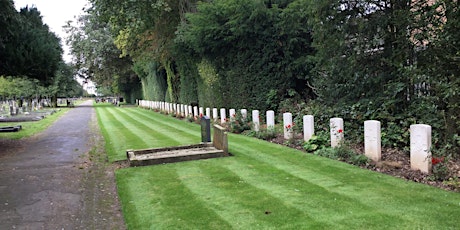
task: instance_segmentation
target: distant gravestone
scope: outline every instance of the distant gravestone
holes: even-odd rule
[[[211,109],[210,108],[206,108],[205,111],[206,114],[204,115],[210,118],[211,116]]]
[[[220,114],[221,124],[224,124],[226,121],[226,110],[225,108],[221,108],[220,110]]]
[[[234,122],[236,119],[236,110],[234,109],[230,109],[229,111],[229,115],[230,121]]]
[[[193,115],[194,117],[198,117],[199,115],[199,111],[197,106],[194,106],[193,109]]]
[[[217,108],[213,108],[212,111],[212,117],[214,121],[217,121],[218,117],[218,112]]]
[[[211,142],[211,131],[210,126],[211,128],[210,122],[210,118],[206,116],[203,116],[201,119],[201,138],[202,142],[206,143],[207,142]]]
[[[272,130],[272,132],[275,128],[275,115],[273,110],[268,110],[266,113],[266,119],[267,129]]]
[[[252,113],[253,129],[254,131],[259,132],[260,128],[260,123],[259,110],[253,110]]]
[[[243,120],[246,120],[247,118],[247,109],[242,109],[240,110]]]

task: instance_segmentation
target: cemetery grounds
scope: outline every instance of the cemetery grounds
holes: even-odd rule
[[[109,161],[120,166],[115,172],[119,197],[122,207],[124,218],[128,229],[333,229],[458,229],[458,216],[460,216],[460,193],[453,192],[387,175],[311,154],[281,145],[241,135],[229,134],[229,151],[233,156],[229,157],[141,167],[126,167],[126,150],[194,144],[200,143],[200,129],[199,125],[148,110],[132,107],[117,107],[105,104],[96,104],[96,109]]]

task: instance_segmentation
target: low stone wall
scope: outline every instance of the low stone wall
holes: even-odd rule
[[[221,150],[223,150],[225,154],[228,154],[228,140],[227,133],[223,127],[219,125],[214,125],[213,140],[213,146],[218,149]]]

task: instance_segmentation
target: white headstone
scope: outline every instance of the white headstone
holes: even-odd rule
[[[415,170],[419,170],[425,173],[430,173],[432,165],[431,158],[431,126],[423,124],[416,124],[410,126],[410,159],[411,169]]]
[[[218,117],[218,109],[217,108],[213,108],[212,111],[212,119],[215,121],[217,121]]]
[[[193,108],[190,104],[188,107],[188,116],[193,117],[194,116],[193,113]]]
[[[275,127],[275,114],[273,110],[268,110],[266,113],[266,120],[267,128],[268,130],[272,130],[273,131]]]
[[[199,110],[199,117],[203,117],[204,115],[204,111],[203,107],[200,107]]]
[[[220,114],[221,124],[224,124],[226,121],[226,110],[225,108],[221,108],[220,110]]]
[[[304,115],[303,118],[303,125],[304,137],[304,141],[307,141],[311,139],[311,138],[314,134],[314,116],[310,115]]]
[[[254,110],[252,111],[252,115],[253,127],[254,131],[258,132],[260,129],[260,123],[259,112],[258,110]]]
[[[194,106],[193,109],[193,115],[194,117],[198,117],[199,115],[198,107],[196,106]]]
[[[235,121],[236,119],[236,110],[234,109],[230,109],[229,112],[230,121]]]
[[[331,147],[336,147],[340,145],[343,142],[344,138],[344,133],[343,135],[344,130],[343,129],[344,127],[342,118],[331,118],[330,121],[330,133],[331,143]]]
[[[293,130],[292,113],[283,113],[283,117],[284,135],[284,139],[288,140],[293,138],[294,134]]]
[[[206,112],[206,116],[209,118],[211,118],[211,109],[210,108],[206,108],[205,110]]]
[[[370,159],[374,161],[379,162],[381,159],[381,125],[379,121],[373,120],[369,120],[364,122],[364,141],[365,155]]]
[[[247,118],[247,109],[241,109],[241,112],[240,110],[243,120],[246,120]]]

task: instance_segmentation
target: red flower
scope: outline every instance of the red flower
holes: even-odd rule
[[[199,116],[200,116],[201,119],[203,116],[203,114],[201,112]]]
[[[290,125],[292,124],[288,124],[286,127],[287,130],[290,130],[292,126]]]
[[[344,130],[340,129],[339,128],[338,133],[343,133],[343,131]]]
[[[432,164],[433,166],[437,164],[442,162],[443,160],[444,162],[444,157],[439,158],[433,157],[432,158]]]
[[[236,117],[236,114],[231,115],[234,117]]]

